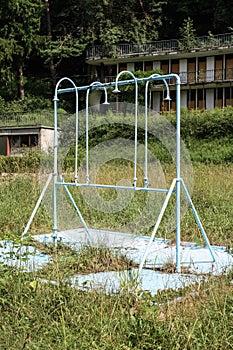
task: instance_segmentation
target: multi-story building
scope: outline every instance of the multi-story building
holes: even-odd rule
[[[182,40],[166,40],[147,43],[142,45],[132,44],[119,44],[112,48],[111,53],[106,51],[100,46],[95,46],[88,49],[86,55],[86,61],[89,66],[89,70],[95,79],[105,82],[113,81],[119,72],[123,70],[137,71],[138,70],[158,70],[165,74],[170,73],[175,73],[179,75],[181,80],[181,105],[190,109],[212,109],[215,107],[224,107],[228,105],[233,106],[233,34],[222,34],[195,38],[189,42]],[[151,91],[152,108],[157,111],[174,109],[175,93],[175,88],[170,80],[170,87],[171,101],[167,102],[163,102],[164,87],[161,85],[155,85]]]

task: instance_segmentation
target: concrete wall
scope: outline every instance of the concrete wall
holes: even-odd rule
[[[53,150],[54,136],[54,130],[52,129],[48,129],[42,128],[44,129],[41,129],[39,137],[39,146],[40,150],[46,153],[48,153],[52,151]]]

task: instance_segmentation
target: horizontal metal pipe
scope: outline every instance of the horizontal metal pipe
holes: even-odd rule
[[[212,264],[213,262],[213,260],[201,261],[197,260],[198,261],[183,261],[182,260],[181,265],[192,265],[190,266],[197,264],[204,264],[208,263]],[[149,266],[153,266],[155,269],[158,265],[159,268],[160,266],[164,267],[165,263],[154,263],[156,264],[150,263],[146,263],[146,266],[143,268],[145,268]]]
[[[56,185],[66,186],[81,187],[100,188],[112,189],[121,190],[143,191],[147,192],[151,192],[166,193],[170,191],[167,189],[158,189],[154,188],[138,187],[120,186],[112,185],[96,184],[78,183],[71,183],[61,182],[57,182]],[[175,193],[176,191],[177,190],[173,190],[172,193]]]
[[[115,87],[116,83],[116,82],[110,82],[108,83],[103,83],[92,85],[83,86],[79,87],[74,87],[62,89],[57,89],[57,94],[61,94],[66,93],[73,92],[77,90],[80,91],[85,91],[88,89],[92,89],[92,90],[105,87],[106,88]],[[160,81],[160,80],[164,81],[164,79],[170,79],[175,78],[179,80],[180,79],[178,75],[176,74],[169,74],[165,75],[159,75],[154,77],[140,78],[136,78],[138,83],[141,83],[149,81]],[[122,80],[117,82],[118,86],[124,85],[135,84],[135,80],[134,79],[131,79],[127,80]]]

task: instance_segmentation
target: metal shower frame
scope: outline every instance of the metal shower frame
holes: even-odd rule
[[[180,161],[180,154],[181,150],[180,141],[180,77],[176,74],[168,74],[164,75],[154,74],[146,78],[136,78],[131,71],[122,71],[117,76],[115,82],[108,83],[94,82],[87,86],[76,86],[74,82],[69,78],[65,77],[59,80],[55,88],[54,103],[54,166],[53,173],[50,174],[26,226],[22,234],[22,238],[26,235],[34,217],[40,205],[51,180],[53,179],[53,236],[54,242],[56,245],[58,232],[57,217],[57,186],[63,186],[67,195],[73,206],[81,222],[90,242],[92,241],[91,235],[88,227],[84,219],[69,190],[69,186],[100,188],[106,188],[120,190],[128,190],[154,192],[165,192],[166,196],[141,261],[139,267],[138,273],[140,274],[146,261],[151,245],[154,239],[168,204],[172,194],[176,196],[176,205],[175,209],[176,215],[176,271],[180,273],[182,264],[180,255],[181,239],[181,229],[180,225],[181,217],[180,213],[181,209],[181,189],[183,190],[201,233],[214,263],[215,257],[209,241],[184,181],[181,176]],[[120,92],[118,86],[129,85],[135,84],[135,106],[134,110],[135,120],[134,149],[134,178],[132,187],[90,183],[89,174],[89,154],[88,133],[89,129],[88,118],[89,94],[91,90],[99,89],[103,89],[105,94],[105,99],[104,104],[108,104],[107,97],[107,89],[114,87],[113,92]],[[147,131],[148,107],[148,87],[150,82],[154,82],[161,81],[165,86],[167,94],[164,100],[170,100],[170,94],[169,83],[170,79],[175,80],[176,98],[176,159],[175,161],[176,175],[171,184],[169,189],[149,188],[147,173]],[[58,96],[66,93],[75,93],[76,98],[75,109],[75,159],[74,182],[66,182],[58,172]],[[145,83],[145,156],[144,183],[144,187],[137,187],[137,128],[138,106],[138,84]],[[86,183],[78,183],[78,149],[79,127],[79,120],[78,93],[86,90]],[[64,81],[70,82],[73,87],[67,88],[59,89],[60,84]],[[126,74],[130,75],[132,79],[124,80],[118,80],[122,74]]]

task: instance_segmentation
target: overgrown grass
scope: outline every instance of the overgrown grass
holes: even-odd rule
[[[49,244],[43,244],[32,240],[30,243],[43,253],[48,254],[52,257],[52,261],[39,271],[37,275],[45,278],[49,278],[53,280],[60,280],[76,274],[84,274],[111,271],[127,270],[132,268],[135,264],[120,253],[104,246],[98,246],[85,245],[78,250],[78,254],[74,247],[71,247],[58,242],[56,248],[53,243]]]
[[[178,293],[167,291],[152,297],[147,293],[142,297],[136,294],[128,294],[124,292],[113,297],[104,295],[100,292],[87,293],[76,290],[61,282],[55,285],[34,280],[33,276],[20,273],[16,271],[1,267],[0,327],[1,325],[0,340],[1,349],[27,349],[94,349],[103,350],[118,349],[136,350],[173,349],[232,349],[233,306],[232,287],[232,275],[217,277],[210,279],[207,284],[203,282]],[[182,298],[175,299],[179,294]]]
[[[38,177],[31,175],[19,175],[21,174],[14,175],[12,174],[1,178],[0,185],[0,217],[1,237],[12,238],[16,239],[20,237],[29,219],[38,198],[41,190],[38,183]],[[49,232],[52,228],[52,222],[44,207],[40,206],[37,214],[32,224],[32,232]]]
[[[233,165],[208,165],[197,163],[194,166],[194,187],[191,195],[193,202],[208,236],[212,244],[218,244],[230,247],[232,244],[232,231],[233,221],[231,213],[232,209],[233,187],[232,189],[233,173]],[[26,225],[41,191],[36,176],[26,175],[12,175],[3,177],[0,182],[0,218],[1,236],[9,237],[12,236],[19,237]],[[102,198],[107,205],[111,210],[111,201],[116,199],[119,194],[114,190],[110,190],[102,189],[97,191],[99,195],[92,206],[84,199],[89,194],[88,190],[80,195],[78,189],[75,188],[71,191],[85,219],[90,227],[103,228],[113,230],[120,230],[125,227],[125,224],[132,222],[135,224],[134,229],[135,233],[140,234],[143,229],[143,219],[147,225],[145,218],[141,217],[141,213],[146,204],[147,196],[145,193],[138,193],[133,192],[128,205],[122,209],[119,205],[119,211],[113,212],[105,212],[98,208],[98,198]],[[31,234],[51,232],[52,228],[52,219],[44,206],[41,205],[29,231]],[[194,220],[192,212],[188,210],[181,222],[182,240],[201,242],[201,237]],[[111,171],[108,166],[103,172],[97,180],[101,183],[113,183],[121,178],[125,175],[124,171],[128,172],[128,177],[133,178],[133,166],[127,165],[125,169],[122,169],[122,174],[114,165]],[[174,214],[174,205],[170,205],[158,233],[159,237],[174,238],[174,232],[169,230],[168,222]],[[162,167],[166,175],[168,187],[175,175],[173,166],[168,164]],[[142,180],[139,173],[139,185]],[[155,208],[157,204],[155,195]],[[66,178],[71,179],[71,175]],[[140,229],[137,233],[137,227]]]
[[[1,265],[0,292],[0,349],[7,349],[77,349],[116,350],[193,349],[232,349],[233,310],[232,283],[233,272],[226,276],[212,277],[208,282],[202,282],[190,287],[175,292],[171,290],[161,292],[153,297],[148,293],[141,295],[140,290],[130,294],[124,290],[118,295],[108,296],[100,292],[87,292],[76,290],[64,282],[64,278],[70,273],[113,269],[128,268],[128,262],[112,256],[107,249],[90,251],[84,248],[79,258],[64,249],[52,252],[55,261],[42,271],[31,273],[22,273]],[[232,165],[212,165],[194,164],[195,184],[192,197],[211,242],[231,246],[232,220],[231,214],[232,202]],[[23,175],[1,179],[1,221],[2,237],[19,236],[31,213],[32,208],[40,191],[35,177]],[[42,206],[36,216],[31,232],[51,232],[51,222]],[[182,238],[188,240],[197,240],[199,236],[198,230],[194,230],[192,216],[187,215],[182,222]],[[98,225],[107,225],[104,216],[99,218]],[[169,163],[167,166],[168,182],[172,175]],[[91,212],[87,213],[83,206],[82,208],[91,224]],[[56,284],[42,282],[43,279],[56,281]],[[93,224],[98,220],[94,215]],[[112,221],[108,226],[112,229]],[[109,179],[114,176],[109,174]]]

